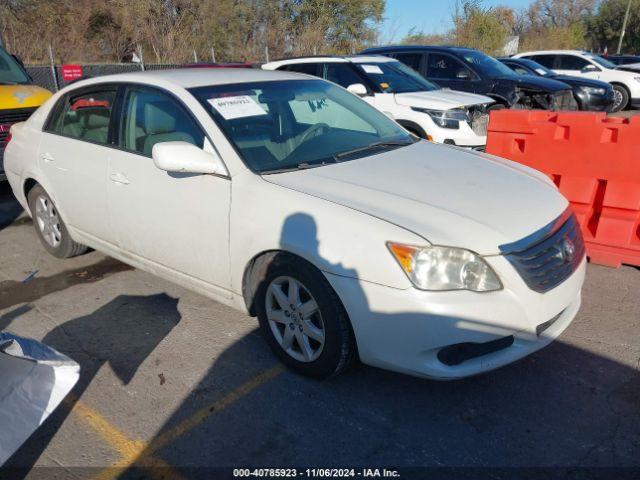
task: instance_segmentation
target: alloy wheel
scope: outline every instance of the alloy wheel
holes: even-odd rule
[[[281,276],[273,280],[268,286],[265,300],[266,314],[271,331],[281,348],[289,355],[296,360],[307,363],[316,360],[322,352],[325,342],[325,332],[324,325],[318,304],[307,288],[300,281],[288,276]]]
[[[35,205],[37,225],[44,239],[51,247],[56,248],[60,243],[62,239],[62,235],[60,227],[60,220],[56,209],[51,200],[46,195],[39,195],[36,199]]]

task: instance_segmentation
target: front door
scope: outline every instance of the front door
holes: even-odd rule
[[[200,127],[179,100],[162,91],[144,87],[130,86],[125,91],[117,138],[120,148],[111,153],[108,178],[108,194],[113,222],[117,229],[120,248],[127,254],[131,254],[151,265],[155,264],[161,270],[179,273],[193,280],[225,289],[229,289],[229,216],[231,185],[230,179],[210,175],[171,173],[157,169],[151,156],[154,145],[161,142],[184,141],[206,149],[212,147]]]

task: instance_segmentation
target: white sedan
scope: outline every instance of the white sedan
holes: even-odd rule
[[[18,200],[31,214],[44,248],[57,257],[77,256],[90,247],[258,317],[263,334],[276,355],[289,366],[310,376],[327,377],[341,372],[357,355],[364,363],[424,377],[451,379],[481,373],[515,361],[547,345],[569,325],[579,309],[586,262],[580,230],[563,197],[543,174],[508,161],[416,139],[375,108],[340,87],[320,79],[291,73],[255,70],[203,70],[199,69],[125,74],[85,80],[61,90],[25,123],[14,125],[5,156],[8,179]]]

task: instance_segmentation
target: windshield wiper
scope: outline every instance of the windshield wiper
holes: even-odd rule
[[[337,162],[343,158],[351,155],[381,148],[396,147],[408,146],[414,143],[413,141],[408,142],[404,141],[383,141],[374,143],[361,147],[356,148],[342,152],[334,154],[333,157]]]
[[[296,165],[267,170],[265,170],[258,172],[262,175],[265,174],[282,173],[299,170],[303,170],[308,169],[315,168],[323,166],[330,164],[336,163],[335,160],[330,161],[324,160],[311,163],[307,162],[303,162]]]

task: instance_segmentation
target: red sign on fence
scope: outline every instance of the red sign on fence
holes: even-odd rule
[[[62,77],[63,81],[68,82],[82,78],[83,74],[83,70],[81,65],[72,65],[68,64],[66,65],[62,65],[61,69]]]

